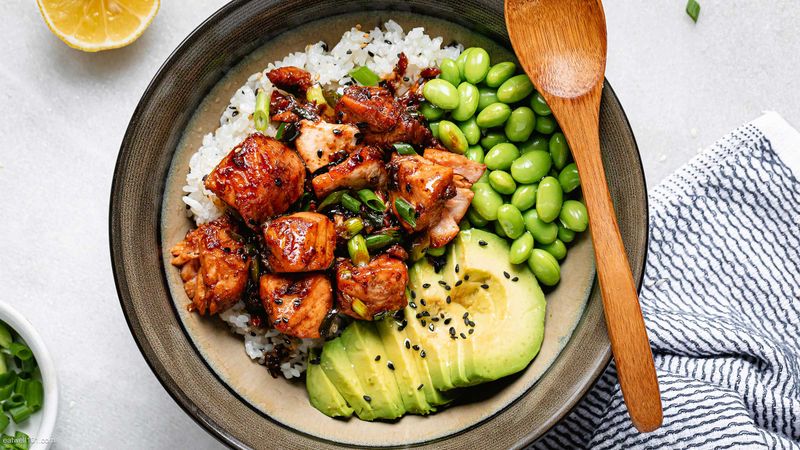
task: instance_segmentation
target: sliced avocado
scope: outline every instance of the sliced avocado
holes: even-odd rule
[[[394,364],[394,374],[404,407],[406,411],[417,414],[427,414],[433,412],[437,409],[427,401],[425,393],[417,387],[424,384],[416,361],[418,357],[411,348],[411,341],[405,330],[399,332],[394,318],[389,317],[374,323],[382,340],[385,351],[385,358]]]
[[[376,418],[389,420],[400,417],[406,412],[395,377],[393,368],[395,363],[389,360],[380,337],[373,322],[355,321],[341,335],[341,340],[346,352],[347,356],[354,367],[363,390],[362,396],[366,395]]]
[[[313,406],[324,414],[330,417],[348,417],[352,415],[355,410],[349,405],[326,375],[322,368],[318,349],[309,353],[309,360],[307,365],[306,378],[306,385],[310,401]]]
[[[348,357],[344,346],[341,339],[335,339],[325,343],[322,353],[320,366],[323,370],[325,375],[333,384],[348,404],[352,406],[358,417],[364,420],[374,420],[377,416],[371,405],[363,398],[364,392],[354,367],[351,363]]]

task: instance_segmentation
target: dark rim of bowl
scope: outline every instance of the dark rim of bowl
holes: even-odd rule
[[[147,100],[166,75],[167,71],[205,28],[219,21],[232,10],[248,0],[233,0],[216,11],[196,27],[171,53],[158,69],[146,88],[132,115],[121,144],[112,179],[109,207],[109,242],[112,270],[118,298],[129,330],[146,363],[162,386],[176,403],[200,426],[222,443],[233,447],[249,448],[225,430],[198,408],[166,374],[161,374],[149,356],[141,336],[134,331],[133,318],[125,304],[124,292],[126,281],[121,280],[124,276],[116,269],[120,264],[115,247],[114,228],[114,212],[116,208],[118,185],[123,167],[123,156],[134,125],[137,121]],[[544,435],[574,410],[583,398],[597,383],[601,375],[607,369],[612,355],[610,344],[606,349],[600,363],[595,366],[588,378],[592,378],[592,383],[587,383],[565,404],[570,406],[561,409],[546,422],[542,432],[537,438],[528,433],[518,446],[523,446],[531,443]],[[335,445],[353,448],[363,448],[363,446],[348,445],[311,435],[278,422],[243,398],[213,370],[200,353],[182,321],[178,320],[184,334],[197,356],[218,381],[236,398],[260,415],[290,432],[299,434],[311,439]],[[411,445],[417,446],[435,443],[466,432],[493,419],[527,395],[538,384],[535,383],[520,395],[493,414],[451,435]],[[624,109],[619,107],[627,129],[631,130],[630,136],[638,155],[638,145]],[[644,246],[642,264],[645,265],[649,248],[649,232],[644,235]],[[642,179],[642,185],[646,187],[646,178],[641,157],[637,158]],[[159,257],[163,284],[168,285],[165,275],[163,260]],[[637,291],[640,292],[644,274],[643,269],[637,282]],[[615,92],[608,81],[604,79],[604,89],[608,89],[616,97]],[[649,199],[647,195],[644,195],[644,209],[649,210]],[[649,215],[645,213],[645,227],[649,230]],[[406,448],[409,446],[398,446],[392,447],[378,446],[373,448]],[[178,314],[176,307],[172,301],[173,313]],[[160,226],[157,234],[160,241],[161,233]],[[161,211],[157,222],[161,221]]]

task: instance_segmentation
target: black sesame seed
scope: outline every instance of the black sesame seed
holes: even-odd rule
[[[445,281],[441,280],[439,280],[438,283],[439,284],[442,286],[447,286],[447,283]]]
[[[272,323],[275,325],[279,324],[281,321],[280,317],[279,319],[277,319]]]
[[[391,370],[395,370],[395,368],[392,362],[390,360],[387,364],[387,367]]]
[[[447,325],[449,325],[450,324],[452,320],[451,318],[448,318],[444,320],[444,324]]]
[[[406,76],[404,78],[403,76],[403,81],[406,82],[410,81],[410,78]]]
[[[511,280],[512,282],[516,282],[520,279],[516,276],[512,278]]]
[[[446,298],[446,303],[448,304],[452,303],[450,302],[452,301],[450,296],[448,295]]]
[[[426,352],[423,350],[421,350],[420,353],[420,357],[425,358],[426,356]]]
[[[456,333],[456,331],[454,327],[450,327],[449,330],[449,332],[451,335],[455,335]]]
[[[430,319],[432,320],[430,321],[435,322],[437,322],[441,319],[438,317],[434,317]]]
[[[467,319],[469,315],[469,312],[465,312],[462,317],[463,319]]]
[[[318,149],[316,153],[318,157],[322,157],[323,153],[323,150],[322,149]]]
[[[444,286],[444,287],[446,291],[450,291],[452,289],[451,286],[448,285]]]
[[[433,323],[431,323],[428,328],[431,332],[435,331],[435,327]]]
[[[460,332],[460,336],[462,339],[466,339],[466,335],[462,332],[461,334]]]
[[[427,317],[430,316],[430,312],[426,310],[421,313],[423,317]]]
[[[470,334],[473,334],[474,332],[474,328],[473,330],[472,328],[468,330],[469,335]]]
[[[321,361],[322,360],[318,357],[317,357],[310,359],[309,362],[314,365],[319,365]]]
[[[426,301],[424,299],[420,299],[420,303],[422,306],[426,306]]]
[[[426,289],[430,288],[431,285],[429,283],[425,283],[421,286]]]
[[[368,55],[371,57],[374,57],[374,53],[370,51],[368,51]]]
[[[286,317],[284,317],[281,319],[284,323],[288,323],[289,321],[290,320]]]
[[[404,343],[406,348],[409,349],[411,348],[410,340],[406,338]]]
[[[443,320],[445,318],[445,314],[442,312],[441,311],[440,316]]]
[[[298,299],[293,301],[293,305],[297,308],[298,306],[299,308],[301,304],[301,300]]]
[[[462,280],[457,280],[459,281],[456,281],[455,285],[456,287],[460,286],[463,282]]]
[[[275,304],[280,305],[283,303],[283,300],[279,298],[277,299],[275,299],[274,302]]]
[[[459,264],[456,264],[454,269],[455,271],[455,273],[459,273],[460,269],[460,268]]]
[[[414,302],[410,302],[409,305],[412,309],[416,309],[417,307],[416,303]]]
[[[457,340],[458,338],[458,336],[454,335],[450,335],[449,337],[454,340]]]
[[[475,322],[471,320],[469,320],[467,324],[468,326],[473,327],[475,326]]]
[[[420,311],[420,313],[418,313],[414,316],[418,319],[419,319],[423,317],[423,315]]]
[[[349,55],[352,54],[352,50],[347,50],[346,53],[347,54]]]
[[[376,357],[375,355],[374,361],[379,361],[381,359],[381,355],[377,355]]]
[[[410,293],[411,298],[414,299],[416,298],[416,294],[415,291],[411,290]]]
[[[424,319],[422,319],[421,322],[420,322],[423,327],[427,325],[427,321]]]
[[[275,186],[280,187],[281,187],[283,183],[281,179],[280,178],[276,178],[274,182]]]
[[[363,398],[367,403],[371,402],[371,397],[367,395],[364,395]]]
[[[411,193],[412,189],[411,185],[410,184],[406,184],[405,187],[405,189],[407,193]]]
[[[464,281],[469,281],[470,277],[467,273],[464,277]]]
[[[417,388],[417,390],[421,390],[423,388],[424,384],[420,384]]]
[[[481,285],[481,288],[486,289],[490,288],[489,287],[489,285],[484,283],[484,284]]]
[[[339,136],[337,135],[341,135],[342,131],[341,129],[334,129],[333,132],[333,134]]]
[[[480,240],[479,239],[478,244],[482,247],[486,246],[489,244],[486,241]]]
[[[386,45],[390,45],[392,44],[391,41],[387,40],[384,40],[384,43],[388,44]]]
[[[506,279],[510,279],[510,274],[508,272],[504,271],[503,274]]]
[[[412,347],[413,350],[418,351],[420,348],[418,344],[414,344]]]

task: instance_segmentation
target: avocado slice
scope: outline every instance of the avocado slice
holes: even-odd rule
[[[320,366],[323,370],[326,377],[330,380],[347,403],[352,406],[357,416],[364,420],[374,420],[377,416],[370,403],[363,398],[364,392],[354,367],[351,363],[341,339],[334,339],[325,343],[322,353]]]
[[[366,400],[370,403],[376,418],[383,419],[394,419],[400,417],[406,412],[395,377],[394,362],[389,360],[379,334],[373,322],[355,321],[341,335],[341,340],[350,361],[355,368],[358,378],[363,389],[362,396],[367,396]]]
[[[306,385],[310,401],[313,406],[324,414],[330,417],[350,417],[354,411],[327,376],[322,368],[318,349],[309,353],[309,360],[307,365],[306,378]]]
[[[411,348],[411,341],[406,332],[397,330],[398,326],[393,318],[388,317],[375,323],[386,353],[385,357],[395,366],[394,374],[404,407],[408,412],[416,414],[427,414],[433,412],[437,409],[427,401],[426,395],[419,386],[424,386],[417,362],[418,357]]]

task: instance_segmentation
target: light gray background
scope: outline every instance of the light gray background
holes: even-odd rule
[[[203,431],[173,402],[149,370],[130,335],[119,306],[111,274],[107,238],[107,212],[112,173],[122,135],[138,99],[160,64],[187,34],[225,2],[221,0],[165,1],[153,24],[137,42],[126,48],[98,54],[86,54],[68,48],[47,31],[33,0],[0,1],[0,109],[3,118],[0,137],[0,298],[16,306],[37,326],[54,355],[61,382],[61,404],[54,448],[216,448],[221,445]],[[791,124],[800,125],[800,91],[798,87],[798,51],[800,47],[800,3],[791,1],[764,2],[721,0],[703,0],[700,22],[694,25],[684,12],[685,0],[657,1],[615,0],[606,2],[609,40],[608,76],[624,106],[637,137],[650,187],[727,131],[758,116],[764,110],[778,110]]]

